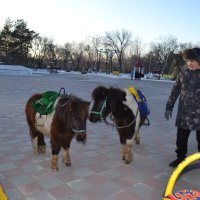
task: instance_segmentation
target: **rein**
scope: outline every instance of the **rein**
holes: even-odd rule
[[[132,124],[135,123],[136,119],[137,119],[137,115],[138,115],[139,109],[138,108],[136,114],[135,118],[130,123],[126,125],[123,125],[123,126],[117,126],[117,125],[114,125],[114,123],[113,124],[108,122],[106,119],[104,121],[106,123],[106,125],[110,125],[119,129],[126,128],[132,125]],[[114,121],[113,121],[114,122]]]
[[[73,98],[69,98],[72,96],[64,96],[66,95],[62,96],[61,95],[60,99],[70,99],[68,101],[62,104],[61,103],[60,105],[58,101],[57,106],[63,107],[72,102]]]

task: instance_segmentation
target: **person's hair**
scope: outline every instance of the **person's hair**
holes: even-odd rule
[[[191,49],[185,49],[182,54],[183,59],[186,60],[192,60],[197,61],[200,65],[200,48],[193,48]]]

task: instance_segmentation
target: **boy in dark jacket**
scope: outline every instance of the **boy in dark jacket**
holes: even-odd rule
[[[186,62],[187,68],[183,70],[179,74],[175,83],[172,89],[166,105],[165,117],[168,121],[170,117],[171,118],[174,105],[178,97],[179,97],[178,111],[177,114],[175,126],[177,127],[177,133],[176,146],[177,148],[175,152],[177,153],[177,159],[169,164],[171,167],[175,167],[179,164],[186,158],[187,150],[188,138],[192,130],[196,130],[196,137],[198,144],[198,151],[200,151],[200,48],[194,48],[192,49],[187,49],[183,51],[182,56]]]

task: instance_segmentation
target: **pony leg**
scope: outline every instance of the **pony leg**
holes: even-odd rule
[[[45,143],[43,134],[39,134],[38,139],[38,152],[41,153],[45,153],[46,151],[46,144]]]
[[[58,155],[52,155],[51,158],[51,167],[53,171],[58,171],[59,170],[58,167]]]
[[[138,130],[135,134],[135,140],[136,144],[138,144],[139,146],[140,142],[140,134]]]
[[[46,152],[46,145],[45,143],[43,134],[35,130],[36,131],[32,131],[31,133],[31,137],[32,141],[33,150],[35,154],[44,153]]]
[[[126,150],[125,145],[122,144],[121,148],[121,152],[122,160],[125,160],[126,156]]]
[[[32,142],[33,150],[35,154],[39,154],[38,145],[38,136],[37,136],[33,138],[32,137]]]
[[[125,157],[124,161],[125,159],[125,164],[129,164],[132,160],[133,159],[132,150],[132,144],[126,144],[125,146],[124,144]]]
[[[63,155],[62,160],[65,165],[66,163],[66,166],[71,166],[71,161],[69,152],[69,148],[64,149],[63,147]]]
[[[57,171],[59,170],[58,165],[58,156],[60,151],[60,147],[61,148],[59,144],[58,145],[55,141],[53,142],[51,137],[51,147],[52,149],[51,162],[50,164],[53,171]]]

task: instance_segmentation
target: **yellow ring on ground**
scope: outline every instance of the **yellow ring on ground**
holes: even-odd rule
[[[2,186],[0,184],[0,200],[8,200],[8,199],[6,195],[3,190]]]
[[[180,163],[175,169],[170,177],[169,181],[168,182],[164,196],[166,196],[172,193],[172,190],[174,186],[175,182],[177,179],[179,175],[185,167],[189,165],[191,163],[199,159],[200,159],[200,152],[193,154],[189,156]]]

